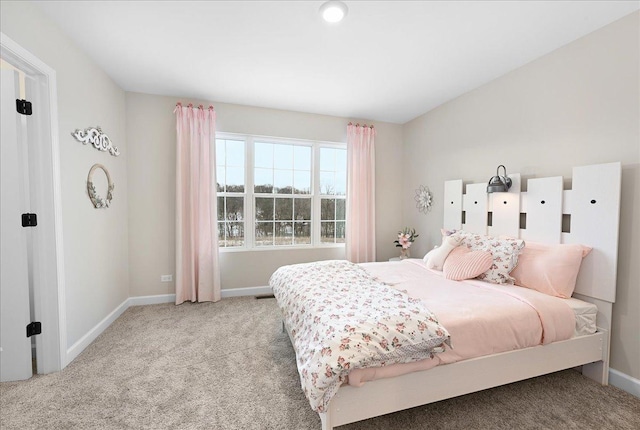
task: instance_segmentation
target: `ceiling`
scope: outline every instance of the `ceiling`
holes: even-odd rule
[[[182,99],[196,98],[213,101],[398,123],[404,123],[430,110],[628,14],[640,8],[639,1],[346,1],[349,13],[341,23],[330,25],[319,19],[320,1],[45,1],[36,3],[125,91],[175,96]]]

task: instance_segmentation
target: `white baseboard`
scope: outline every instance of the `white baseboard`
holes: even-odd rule
[[[261,287],[250,287],[246,288],[226,289],[221,289],[221,297],[224,298],[232,297],[251,296],[269,294],[273,293],[271,288],[267,286],[263,286]]]
[[[129,299],[125,299],[119,306],[96,325],[80,339],[67,349],[66,354],[66,361],[61,368],[65,367],[69,364],[107,328],[129,307]]]
[[[640,398],[640,380],[611,368],[609,370],[609,384],[621,389],[635,396]]]
[[[135,306],[156,304],[167,303],[175,303],[176,294],[166,294],[164,295],[137,296],[129,298],[129,306]]]

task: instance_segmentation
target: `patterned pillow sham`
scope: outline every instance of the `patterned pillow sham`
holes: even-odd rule
[[[518,260],[518,256],[525,244],[523,239],[503,238],[498,238],[485,235],[471,233],[460,230],[452,234],[461,238],[461,244],[474,251],[488,251],[492,253],[493,263],[491,268],[477,277],[477,279],[496,284],[513,284],[515,279],[508,274],[516,267]]]

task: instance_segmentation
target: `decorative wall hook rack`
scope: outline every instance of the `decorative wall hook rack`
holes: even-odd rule
[[[111,155],[116,156],[120,155],[118,148],[113,145],[110,139],[106,134],[102,132],[101,128],[98,126],[88,128],[83,131],[78,129],[71,133],[74,138],[85,145],[90,143],[97,149],[101,151],[109,152]]]

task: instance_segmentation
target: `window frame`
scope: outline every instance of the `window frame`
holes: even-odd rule
[[[243,246],[227,247],[218,246],[219,252],[237,252],[287,250],[339,248],[344,248],[346,243],[321,243],[321,198],[344,199],[346,208],[347,200],[347,195],[320,195],[320,148],[333,148],[347,150],[346,143],[314,140],[287,138],[224,132],[216,132],[212,150],[216,150],[215,146],[218,139],[229,140],[243,140],[245,145],[244,191],[244,228],[245,234]],[[255,211],[255,198],[265,195],[261,193],[255,193],[254,175],[255,141],[264,143],[307,146],[312,148],[311,155],[311,193],[307,195],[287,194],[280,194],[274,193],[269,195],[275,197],[296,198],[296,196],[309,196],[311,200],[311,244],[272,245],[256,246],[255,233],[256,218]],[[217,197],[238,197],[240,193],[217,192]],[[217,178],[213,178],[213,187]]]

